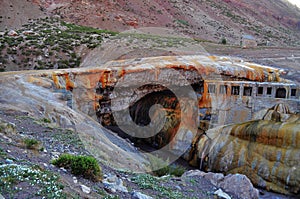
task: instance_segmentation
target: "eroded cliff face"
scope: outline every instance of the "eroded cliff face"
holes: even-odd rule
[[[183,156],[191,165],[212,170],[227,172],[239,172],[245,174],[258,186],[285,193],[289,192],[298,193],[299,189],[299,116],[290,114],[299,110],[299,90],[295,85],[280,78],[280,71],[269,67],[244,62],[240,60],[218,57],[193,56],[183,57],[158,57],[133,60],[126,60],[110,62],[102,66],[92,68],[7,73],[2,73],[0,82],[1,102],[1,108],[12,108],[24,110],[37,117],[46,117],[62,126],[74,127],[85,142],[86,146],[94,156],[114,167],[136,171],[147,171],[149,162],[146,156],[137,151],[125,141],[115,136],[116,135],[102,126],[104,126],[134,140],[142,140],[159,149],[167,150],[178,156]],[[261,112],[257,117],[266,119],[227,126],[209,131],[212,127],[251,120],[259,110],[273,106],[281,102],[287,104],[291,109],[282,114],[279,110],[288,110],[281,106],[265,112]]]

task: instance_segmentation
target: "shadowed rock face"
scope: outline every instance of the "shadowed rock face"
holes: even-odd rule
[[[151,126],[151,122],[158,122],[163,124],[156,135],[143,138],[153,146],[160,148],[168,145],[168,149],[174,150],[174,154],[180,154],[193,165],[221,172],[242,173],[248,176],[254,184],[260,186],[283,193],[299,193],[299,139],[299,116],[291,113],[299,110],[299,90],[295,85],[280,78],[280,71],[272,68],[226,58],[198,56],[187,56],[185,57],[159,57],[111,62],[97,68],[88,68],[29,72],[1,73],[0,86],[0,94],[1,108],[24,110],[37,117],[46,117],[62,126],[75,128],[85,142],[92,154],[100,160],[110,163],[117,163],[111,166],[133,169],[135,171],[146,171],[149,161],[126,142],[107,130],[102,126],[116,127],[133,126],[142,127]],[[290,109],[280,105],[269,111],[257,112],[265,108],[271,107],[281,102],[289,105]],[[128,108],[128,114],[116,120],[114,113],[122,112]],[[213,127],[238,122],[247,122],[208,130]],[[132,132],[129,136],[134,137],[140,133],[131,127]],[[161,104],[160,109],[151,110],[153,104]],[[248,121],[255,117],[256,112],[258,118],[264,118],[264,120]],[[280,92],[280,98],[275,97]],[[172,84],[176,87],[171,89]]]

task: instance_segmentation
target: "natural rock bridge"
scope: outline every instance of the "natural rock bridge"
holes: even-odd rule
[[[300,109],[300,90],[296,84],[280,78],[280,70],[265,66],[244,62],[242,60],[223,57],[205,56],[185,56],[181,57],[158,57],[130,60],[114,61],[101,66],[86,68],[58,70],[2,73],[0,82],[1,102],[1,109],[17,109],[26,111],[35,116],[46,117],[62,126],[68,127],[75,127],[85,145],[98,159],[116,167],[138,171],[147,171],[147,157],[141,153],[137,153],[129,143],[115,136],[102,126],[117,132],[121,135],[137,141],[145,141],[156,148],[168,150],[177,155],[182,155],[190,164],[207,170],[227,172],[237,172],[245,174],[258,186],[284,193],[299,193],[300,187],[300,115],[295,113]]]

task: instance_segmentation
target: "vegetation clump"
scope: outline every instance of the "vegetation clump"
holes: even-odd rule
[[[186,171],[185,168],[179,165],[174,164],[170,164],[168,160],[165,161],[155,156],[151,156],[149,157],[150,161],[151,167],[153,170],[153,174],[160,177],[161,176],[167,175],[171,175],[179,177]]]
[[[184,198],[183,194],[176,190],[175,192],[172,188],[164,186],[161,186],[161,182],[168,180],[169,179],[166,179],[158,178],[149,174],[139,174],[130,179],[135,183],[142,189],[150,189],[156,191],[158,191],[158,196],[162,198],[167,198],[171,199]]]
[[[102,177],[102,173],[101,168],[95,158],[90,156],[85,156],[79,155],[79,156],[68,154],[63,154],[57,159],[52,161],[52,164],[58,167],[63,167],[67,169],[70,169],[72,174],[79,176],[81,175],[85,178],[95,181],[99,181]]]
[[[21,195],[27,198],[36,198],[38,195],[41,198],[67,198],[63,190],[64,186],[59,182],[59,178],[58,176],[46,171],[42,171],[39,167],[35,166],[30,166],[32,167],[27,166],[12,164],[8,165],[4,164],[5,165],[0,165],[0,193],[11,196],[11,198],[16,198]],[[35,189],[28,190],[24,188],[24,184],[29,184],[29,187],[35,187]]]
[[[29,149],[35,149],[39,143],[37,140],[28,138],[25,138],[23,141],[25,145],[26,148]]]
[[[222,38],[221,43],[221,44],[226,45],[227,43],[227,42],[226,38]]]

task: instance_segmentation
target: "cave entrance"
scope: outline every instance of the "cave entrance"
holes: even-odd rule
[[[284,88],[278,88],[276,91],[276,98],[286,98],[286,89]]]
[[[97,94],[103,96],[99,101],[99,108],[96,112],[98,120],[104,127],[116,133],[121,137],[125,139],[129,139],[137,147],[146,152],[156,151],[167,145],[172,141],[178,131],[181,122],[182,111],[180,105],[179,101],[173,92],[164,86],[148,84],[140,87],[133,92],[131,97],[128,92],[124,92],[124,97],[120,94],[120,104],[124,103],[128,104],[128,100],[135,99],[129,103],[129,114],[126,115],[121,122],[116,122],[111,109],[112,103],[110,98],[114,90],[114,87],[97,88]],[[165,118],[162,128],[153,136],[145,138],[137,138],[132,134],[128,134],[122,130],[124,126],[130,127],[128,121],[134,122],[138,126],[142,127],[151,125],[153,118],[159,120],[160,118],[156,116],[155,112],[150,115],[149,114],[152,107],[158,104],[164,110]],[[204,81],[200,81],[191,85],[199,100],[201,99],[204,91]],[[178,87],[181,91],[188,90],[185,86]],[[185,167],[189,162],[185,160]],[[188,92],[185,98],[189,99]]]

